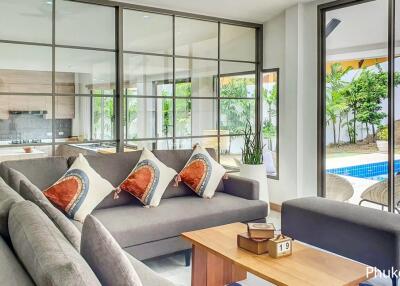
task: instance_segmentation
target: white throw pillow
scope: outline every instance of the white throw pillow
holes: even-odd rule
[[[168,167],[157,158],[155,156],[152,152],[145,148],[144,147],[139,161],[127,178],[121,183],[116,192],[117,194],[122,191],[126,191],[141,201],[146,206],[153,207],[157,207],[161,200],[162,196],[169,184],[178,173],[173,169]]]
[[[199,145],[196,145],[192,154],[185,166],[179,174],[179,180],[183,182],[195,192],[198,196],[205,198],[212,198],[221,180],[225,176],[226,172],[225,168],[213,159],[206,150]]]
[[[83,223],[86,216],[90,214],[101,201],[115,189],[108,181],[100,176],[89,164],[82,154],[79,155],[66,173],[53,185],[43,192],[46,197],[55,205],[66,213],[68,217],[72,218]]]

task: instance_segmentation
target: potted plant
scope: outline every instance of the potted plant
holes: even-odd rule
[[[269,198],[267,181],[266,168],[263,162],[263,152],[264,146],[261,140],[261,130],[254,133],[250,122],[247,120],[244,132],[244,145],[242,149],[242,162],[240,166],[240,175],[243,177],[255,180],[259,182],[259,199],[265,201],[269,203]]]
[[[377,138],[376,142],[378,150],[381,152],[388,152],[388,127],[386,126],[382,127],[380,127],[377,133]]]

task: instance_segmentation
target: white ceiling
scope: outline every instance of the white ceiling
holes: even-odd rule
[[[120,0],[123,2],[160,8],[205,15],[242,21],[258,23],[262,23],[267,21],[286,9],[298,3],[311,2],[315,0],[216,0],[137,0]]]
[[[329,36],[326,43],[327,47],[328,60],[339,60],[360,59],[382,57],[387,57],[388,53],[387,49],[388,43],[388,1],[384,0],[377,0],[340,9],[329,11],[326,16],[327,23],[334,18],[339,19],[341,22],[333,32]],[[397,47],[400,47],[400,29],[400,22],[396,20],[396,33]]]

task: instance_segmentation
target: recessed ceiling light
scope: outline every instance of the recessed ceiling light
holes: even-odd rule
[[[143,18],[147,19],[151,17],[149,15],[145,15],[144,14]]]
[[[46,0],[46,4],[51,5],[53,4],[53,1],[52,0],[48,0],[47,2]]]

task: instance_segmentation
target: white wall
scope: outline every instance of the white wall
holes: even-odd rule
[[[317,80],[317,6],[321,1],[304,4],[297,4],[264,24],[264,68],[280,68],[280,104],[279,111],[280,117],[279,128],[280,132],[279,145],[279,180],[269,180],[270,201],[276,203],[281,203],[286,200],[304,196],[317,196]]]

